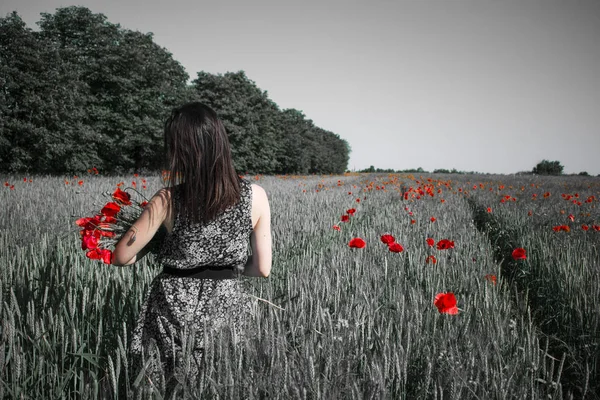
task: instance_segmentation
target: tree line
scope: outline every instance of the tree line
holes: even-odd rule
[[[164,121],[174,107],[190,101],[201,101],[215,109],[223,121],[229,135],[236,169],[241,173],[279,174],[342,173],[347,169],[350,148],[347,142],[334,133],[318,127],[300,111],[293,109],[281,110],[243,71],[220,74],[201,72],[188,84],[189,77],[183,67],[167,50],[154,43],[152,34],[128,30],[83,7],[58,8],[54,14],[42,13],[38,32],[28,28],[15,11],[0,20],[0,172],[30,172],[56,174],[81,172],[94,167],[108,174],[132,171],[158,171],[164,167],[163,134]]]

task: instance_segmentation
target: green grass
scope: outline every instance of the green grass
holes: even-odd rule
[[[182,382],[178,394],[208,398],[296,398],[319,399],[342,398],[453,398],[457,399],[544,398],[597,398],[579,374],[563,374],[567,360],[579,358],[572,343],[557,355],[539,312],[546,298],[549,306],[557,299],[565,302],[551,314],[570,325],[565,338],[593,345],[597,328],[598,258],[596,247],[600,232],[571,232],[578,236],[551,236],[540,216],[535,225],[526,219],[529,209],[541,216],[562,205],[558,192],[547,200],[548,210],[538,209],[522,198],[501,210],[496,192],[469,191],[468,197],[482,207],[493,206],[497,224],[523,247],[530,248],[528,263],[531,267],[552,266],[531,275],[526,286],[504,273],[504,263],[487,231],[479,229],[464,190],[476,183],[492,184],[489,177],[462,177],[464,182],[439,183],[409,176],[355,175],[301,177],[262,177],[256,182],[266,189],[271,203],[274,247],[273,269],[269,279],[245,278],[249,293],[284,309],[256,300],[250,329],[241,345],[234,345],[230,334],[211,335],[206,353],[207,367],[196,386]],[[127,357],[128,341],[150,283],[160,268],[150,257],[131,267],[119,268],[87,260],[80,249],[74,218],[91,214],[104,200],[100,192],[113,190],[116,183],[134,178],[85,177],[83,185],[65,185],[63,178],[33,177],[31,184],[16,177],[5,177],[16,189],[3,188],[0,198],[5,206],[0,213],[1,279],[0,398],[123,398],[136,392],[139,398],[161,398],[161,383],[130,375]],[[460,312],[455,316],[439,314],[432,301],[439,292],[455,292]],[[379,239],[383,233],[393,234],[406,251],[392,254]],[[434,184],[432,194],[403,199],[402,190]],[[455,240],[454,250],[430,249],[425,238]],[[361,237],[368,243],[364,249],[350,249],[347,244],[352,237]],[[159,177],[148,177],[148,197],[162,186]],[[348,223],[340,223],[340,216],[353,207],[358,210]],[[534,302],[526,290],[535,287],[544,295]],[[516,178],[505,178],[504,184],[521,191]],[[590,207],[589,223],[598,222],[598,210]],[[498,276],[497,286],[484,279],[489,273]],[[436,265],[424,263],[429,254],[439,259]],[[556,191],[562,181],[549,181],[546,185]],[[598,347],[588,347],[593,357],[598,355]],[[335,223],[341,226],[340,233],[331,228]],[[598,191],[597,182],[587,192]]]

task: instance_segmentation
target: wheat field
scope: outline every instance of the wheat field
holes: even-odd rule
[[[267,190],[271,206],[274,254],[272,273],[268,279],[242,278],[254,302],[250,328],[236,345],[233,333],[209,336],[205,351],[207,364],[200,381],[191,384],[183,379],[174,398],[249,399],[592,399],[600,398],[600,278],[600,178],[572,177],[454,175],[348,174],[341,176],[246,176]],[[0,399],[80,399],[163,398],[162,383],[135,376],[128,370],[127,347],[142,303],[152,279],[161,269],[150,256],[132,266],[115,267],[87,259],[81,250],[76,219],[99,209],[106,199],[101,195],[123,182],[149,197],[164,185],[160,176],[107,177],[91,175],[78,177],[2,176],[0,223],[1,268]],[[437,294],[454,293],[458,314],[441,313],[433,302]],[[393,253],[381,239],[384,234],[392,235],[404,250]],[[454,249],[439,249],[426,239],[453,241]],[[353,238],[362,238],[367,245],[362,249],[348,246]],[[513,259],[512,252],[519,247],[526,251],[526,259]]]

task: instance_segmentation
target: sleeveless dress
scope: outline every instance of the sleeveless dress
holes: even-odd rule
[[[137,386],[148,386],[150,380],[157,388],[166,383],[167,392],[175,382],[173,376],[185,372],[187,379],[195,379],[202,370],[205,330],[217,331],[221,328],[231,328],[237,335],[242,334],[251,303],[243,290],[240,279],[200,279],[170,275],[163,272],[153,279],[140,313],[129,347],[130,377],[132,383],[143,370],[144,376]],[[250,182],[240,178],[241,198],[239,203],[229,208],[207,224],[194,224],[179,215],[175,216],[173,230],[162,241],[156,260],[164,266],[180,269],[189,269],[204,266],[233,266],[242,271],[248,257],[249,239],[252,229],[251,213],[252,191]],[[181,195],[177,185],[172,197],[173,201],[180,201]],[[182,356],[182,346],[186,351],[186,355]]]

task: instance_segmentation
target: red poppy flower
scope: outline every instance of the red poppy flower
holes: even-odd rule
[[[90,235],[85,235],[82,239],[82,250],[89,250],[94,249],[96,248],[98,244],[98,240],[95,235],[89,234]]]
[[[432,247],[435,245],[435,242],[433,238],[427,238],[426,241],[429,246]]]
[[[124,205],[131,205],[131,200],[130,202],[131,195],[128,193],[124,191],[119,188],[116,189],[114,193],[113,191],[112,197],[119,202]]]
[[[360,203],[361,200],[359,199],[361,198],[357,198],[356,201],[358,203]]]
[[[581,226],[584,231],[588,231],[589,230],[589,226],[584,224]]]
[[[412,221],[409,223],[414,224],[416,223],[416,220],[412,219],[414,220],[410,220]]]
[[[571,213],[568,217],[571,222],[574,222],[575,218]]]
[[[350,218],[348,215],[342,215],[341,220],[341,222],[348,222]]]
[[[440,313],[444,313],[452,315],[458,314],[457,302],[455,296],[452,292],[447,293],[439,293],[435,296],[434,303]]]
[[[436,218],[435,217],[431,217],[430,220],[432,223],[436,221]]]
[[[487,210],[488,213],[492,213],[492,208],[490,207],[488,207]]]
[[[442,239],[444,240],[440,240],[437,244],[437,248],[438,250],[442,250],[453,249],[455,246],[454,241],[451,241],[447,239]]]
[[[356,209],[352,208],[350,210],[349,208],[346,212],[348,215],[353,216],[354,216],[354,215],[356,211]]]
[[[532,211],[528,211],[528,216],[532,216],[533,214],[533,212]]]
[[[120,210],[120,206],[117,204],[113,202],[109,202],[101,209],[101,213],[106,216],[109,217],[114,217]]]
[[[495,275],[491,274],[484,275],[486,280],[492,282],[495,286],[497,283],[497,277]]]
[[[340,226],[336,225],[335,226],[334,224],[333,229],[337,231],[341,231],[341,230]]]
[[[104,237],[112,238],[116,237],[116,233],[113,231],[109,231],[101,230],[101,235]]]
[[[391,235],[387,234],[385,234],[381,236],[381,241],[384,243],[389,245],[395,242],[395,238]]]
[[[144,208],[148,203],[147,201],[144,201],[140,203],[140,207]]]
[[[99,216],[97,216],[90,218],[91,217],[80,218],[76,220],[76,224],[81,227],[82,227],[84,231],[92,231],[96,229],[100,223],[101,221]]]
[[[526,253],[525,249],[521,248],[517,248],[513,250],[512,254],[512,258],[515,260],[522,260],[526,259]]]
[[[363,248],[366,246],[366,242],[361,238],[355,238],[351,239],[348,245],[352,248]]]
[[[426,259],[426,263],[429,264],[429,263],[436,264],[437,262],[437,260],[435,256],[431,255],[429,255]]]
[[[402,245],[398,243],[393,243],[389,244],[389,251],[397,253],[404,251],[404,249]]]
[[[113,224],[117,222],[117,219],[113,217],[105,217],[103,220],[104,223],[109,224]]]
[[[592,228],[596,231],[600,231],[600,225],[593,225]]]
[[[551,195],[550,192],[545,192],[543,196],[545,198],[551,197],[549,196]]]

